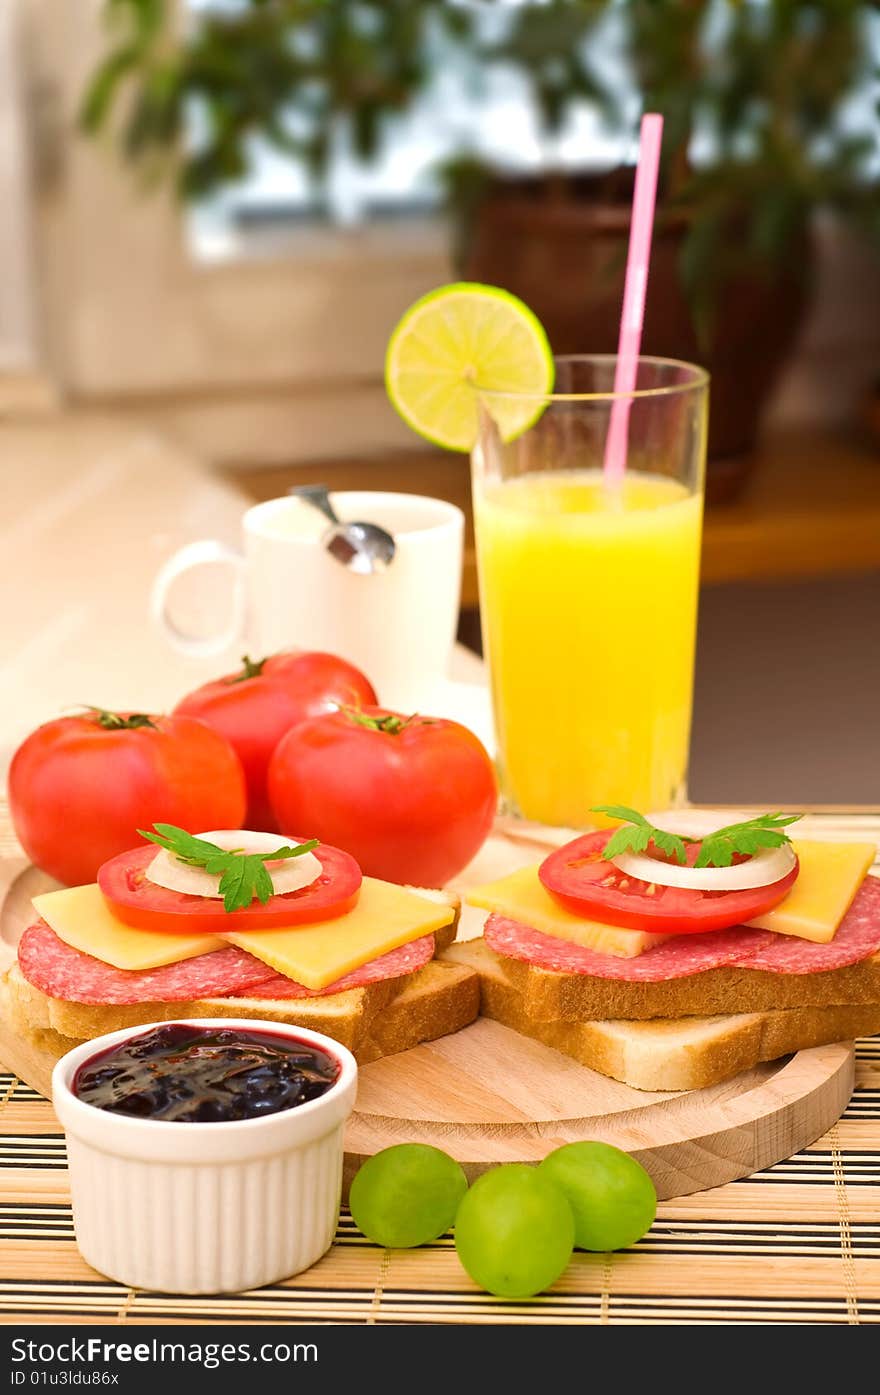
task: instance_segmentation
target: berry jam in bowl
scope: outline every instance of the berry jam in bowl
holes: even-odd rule
[[[126,1285],[183,1293],[231,1292],[275,1282],[309,1267],[327,1250],[335,1233],[341,1188],[344,1127],[354,1105],[358,1066],[348,1050],[322,1034],[274,1022],[225,1017],[130,1027],[81,1044],[62,1057],[53,1071],[53,1104],[66,1133],[76,1236],[85,1259],[101,1272]]]
[[[336,1056],[296,1036],[267,1029],[213,1028],[194,1022],[164,1023],[123,1040],[86,1059],[73,1076],[72,1090],[78,1099],[111,1113],[176,1122],[229,1122],[263,1117],[305,1104],[329,1091],[337,1079],[342,1068]]]

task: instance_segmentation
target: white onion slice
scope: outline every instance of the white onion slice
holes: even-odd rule
[[[146,878],[156,885],[181,893],[222,900],[219,888],[220,875],[209,875],[204,868],[187,865],[166,849],[160,849],[145,871]],[[286,894],[312,884],[322,874],[322,863],[310,852],[266,866],[276,894]],[[282,835],[246,830],[220,830],[195,835],[226,850],[240,850],[248,853],[271,852],[292,844],[293,840]]]
[[[746,861],[727,867],[695,868],[665,861],[642,854],[626,852],[611,859],[614,865],[627,876],[658,885],[708,891],[731,891],[749,889],[773,884],[788,874],[795,867],[795,855],[790,845],[786,844],[778,848],[761,850]],[[700,834],[688,833],[695,837]]]

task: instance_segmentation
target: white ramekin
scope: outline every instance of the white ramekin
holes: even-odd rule
[[[302,1105],[258,1119],[214,1123],[170,1122],[108,1113],[75,1097],[70,1087],[78,1067],[100,1052],[163,1023],[152,1023],[107,1034],[77,1046],[59,1060],[53,1071],[53,1105],[66,1134],[76,1239],[84,1258],[99,1271],[125,1285],[179,1293],[233,1292],[278,1281],[312,1266],[331,1245],[338,1217],[343,1159],[343,1128],[354,1106],[358,1065],[349,1051],[323,1034],[274,1022],[228,1018],[192,1020],[192,1026],[279,1033],[324,1049],[341,1063],[340,1077],[324,1095]]]

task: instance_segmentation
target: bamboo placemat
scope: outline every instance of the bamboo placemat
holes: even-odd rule
[[[663,1204],[649,1234],[633,1249],[609,1256],[578,1254],[552,1292],[525,1303],[508,1303],[478,1291],[460,1268],[450,1237],[417,1251],[385,1251],[365,1241],[344,1212],[332,1250],[314,1268],[282,1284],[239,1295],[190,1298],[135,1291],[101,1277],[80,1258],[73,1236],[63,1135],[48,1103],[13,1076],[0,1074],[0,1322],[257,1323],[273,1322],[591,1324],[807,1323],[880,1324],[880,1037],[858,1043],[855,1094],[842,1120],[812,1147],[748,1179]],[[844,836],[880,838],[880,814],[812,815],[809,829]]]

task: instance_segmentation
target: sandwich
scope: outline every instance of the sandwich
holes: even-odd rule
[[[788,836],[796,816],[766,815],[734,825],[703,811],[678,811],[649,818],[616,806],[608,811],[623,820],[619,829],[584,835],[554,852],[541,863],[470,891],[467,902],[488,912],[482,938],[454,946],[443,958],[480,974],[481,1013],[636,1088],[655,1091],[699,1089],[795,1050],[880,1032],[880,878],[869,874],[878,852],[874,844],[821,842]]]
[[[314,840],[295,844],[278,835],[236,830],[193,836],[169,824],[143,833],[148,843],[101,866],[97,883],[34,896],[35,922],[22,934],[16,960],[2,981],[3,1016],[11,1029],[58,1056],[78,1041],[152,1021],[225,1016],[265,1019],[322,1031],[350,1049],[362,1064],[462,1028],[479,1013],[479,979],[473,970],[435,957],[455,939],[460,907],[457,897],[441,891],[406,888],[364,876],[350,855]]]

